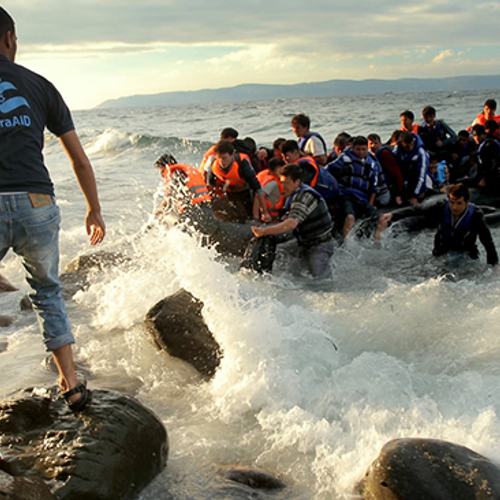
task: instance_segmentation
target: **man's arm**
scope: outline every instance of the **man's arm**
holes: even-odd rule
[[[478,233],[479,239],[486,251],[487,255],[487,263],[490,265],[495,266],[498,264],[499,260],[495,245],[493,241],[491,233],[482,213],[478,219],[477,227],[478,225]]]
[[[87,212],[85,222],[87,233],[90,237],[90,243],[94,245],[101,242],[105,235],[105,224],[101,214],[101,210],[99,202],[96,183],[92,167],[89,159],[84,151],[76,132],[73,130],[63,134],[59,139],[71,162],[74,172],[87,204]]]
[[[262,227],[252,227],[252,231],[255,236],[258,237],[283,234],[290,231],[294,230],[298,225],[299,221],[293,218],[288,218],[282,222],[275,225]]]

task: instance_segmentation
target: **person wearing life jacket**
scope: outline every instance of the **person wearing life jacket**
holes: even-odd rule
[[[171,154],[164,154],[155,161],[155,166],[159,169],[165,183],[165,198],[156,212],[157,218],[171,225],[181,224],[188,232],[204,234],[206,243],[214,244],[220,253],[228,253],[236,255],[241,255],[253,234],[249,225],[245,224],[239,224],[223,220],[216,217],[212,208],[211,197],[206,184],[199,170],[188,164],[178,163]]]
[[[286,200],[284,220],[276,224],[251,228],[259,243],[268,243],[256,248],[259,255],[253,257],[251,267],[258,271],[271,271],[274,258],[276,245],[293,237],[298,241],[301,257],[306,263],[309,271],[314,278],[322,277],[326,274],[329,262],[334,250],[334,245],[332,235],[332,220],[324,198],[315,190],[302,182],[302,172],[300,166],[293,164],[287,164],[282,168],[280,176]]]
[[[419,125],[414,122],[415,117],[413,112],[409,110],[405,110],[399,115],[400,117],[401,126],[400,131],[406,131],[414,133],[418,133]]]
[[[343,228],[343,239],[345,239],[357,220],[371,217],[374,213],[374,203],[377,192],[378,174],[380,167],[377,162],[368,150],[368,140],[362,136],[354,137],[352,148],[346,149],[336,161],[328,165],[329,172],[337,179],[339,186],[339,198],[340,218]]]
[[[486,121],[490,120],[494,120],[498,123],[500,123],[500,115],[495,114],[497,107],[497,102],[493,99],[487,99],[484,104],[483,112],[479,113],[476,117],[472,123],[467,129],[468,132],[472,132],[473,127],[476,125],[485,125]]]
[[[297,135],[299,148],[306,154],[312,156],[319,166],[324,166],[327,162],[327,146],[325,141],[319,133],[310,131],[310,121],[309,117],[303,114],[297,114],[291,119],[291,124],[294,134]]]
[[[261,216],[264,221],[270,220],[262,188],[257,178],[248,156],[243,153],[237,152],[231,142],[222,140],[215,146],[215,160],[206,173],[206,182],[213,199],[214,210],[221,215],[235,222],[243,222],[249,218],[260,220]]]
[[[438,161],[446,158],[448,146],[457,139],[457,135],[453,129],[443,120],[436,120],[436,110],[431,106],[426,106],[422,111],[423,121],[418,130],[418,134],[421,138],[425,147],[429,153],[433,153],[438,157]]]
[[[493,266],[498,264],[498,255],[489,229],[485,221],[482,211],[470,202],[470,196],[468,188],[462,184],[455,184],[449,189],[448,200],[445,205],[438,230],[435,236],[433,252],[433,256],[441,256],[451,251],[464,252],[472,259],[478,259],[479,253],[476,242],[478,237],[487,252],[487,263]]]
[[[368,142],[368,147],[371,153],[374,154],[384,174],[386,182],[390,192],[393,203],[397,205],[401,205],[404,186],[404,179],[400,168],[391,147],[382,144],[380,136],[378,134],[372,133],[367,136]]]
[[[469,177],[472,175],[471,170],[471,157],[477,150],[477,145],[467,130],[460,130],[457,135],[457,139],[449,145],[448,149],[447,162],[449,169],[449,182],[452,184],[464,177]]]
[[[205,153],[201,161],[199,169],[202,174],[204,175],[214,161],[215,159],[215,148],[216,144],[213,144]],[[220,140],[226,140],[232,142],[236,141],[238,137],[238,131],[231,127],[227,127],[222,130],[220,136]]]
[[[351,147],[353,138],[349,133],[343,131],[338,134],[335,138],[333,142],[333,148],[328,155],[327,160],[327,164],[328,164],[336,160],[347,147]]]
[[[476,124],[473,128],[473,137],[478,145],[478,169],[477,174],[474,179],[466,183],[470,186],[477,186],[489,194],[497,196],[500,195],[500,141],[494,136],[498,130],[498,125],[493,119],[486,122],[488,128],[488,132],[485,126]]]
[[[189,164],[178,163],[171,154],[165,154],[156,160],[155,166],[160,169],[163,178],[165,182],[166,193],[166,197],[162,205],[164,207],[171,202],[175,202],[177,212],[182,213],[187,207],[203,203],[211,204],[211,197],[204,179],[199,170]]]
[[[426,180],[429,163],[429,155],[423,145],[422,141],[418,135],[408,132],[401,132],[394,154],[399,165],[405,181],[405,187],[403,195],[403,202],[407,202],[412,205],[418,205],[421,200],[425,197],[426,187]]]
[[[284,206],[284,193],[279,174],[280,170],[285,164],[284,160],[274,157],[269,160],[267,169],[263,170],[256,175],[261,185],[264,192],[265,200],[269,215],[273,221],[279,220],[281,216],[281,212]]]
[[[303,174],[302,181],[306,184],[314,188],[319,194],[323,196],[328,205],[331,206],[336,202],[338,195],[338,184],[335,178],[324,168],[317,164],[313,157],[303,154],[300,149],[298,143],[294,140],[288,140],[281,144],[281,149],[285,162],[297,164],[301,167]]]

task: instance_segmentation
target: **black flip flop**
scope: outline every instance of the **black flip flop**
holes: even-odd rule
[[[91,403],[91,391],[86,388],[85,384],[80,382],[78,385],[68,391],[63,393],[63,395],[68,405],[69,409],[75,412],[79,412],[84,410],[87,405]],[[72,403],[69,402],[69,398],[74,395],[80,393],[81,393],[81,397]]]

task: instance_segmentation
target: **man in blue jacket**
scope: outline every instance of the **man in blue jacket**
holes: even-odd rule
[[[405,185],[403,200],[413,205],[418,205],[421,200],[425,197],[426,187],[426,180],[428,172],[429,162],[429,155],[425,149],[419,136],[410,132],[401,132],[395,151],[395,155],[404,177]]]

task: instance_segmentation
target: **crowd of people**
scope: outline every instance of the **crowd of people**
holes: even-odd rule
[[[235,128],[225,128],[221,133],[219,142],[210,147],[203,157],[196,175],[197,180],[186,171],[172,176],[173,170],[159,165],[170,188],[178,181],[183,188],[177,190],[177,204],[185,204],[183,210],[203,203],[217,219],[235,223],[254,221],[253,236],[267,241],[251,245],[257,256],[251,259],[251,268],[271,271],[276,245],[294,237],[313,277],[323,276],[328,267],[328,259],[333,253],[333,240],[337,234],[342,241],[346,239],[358,220],[378,220],[381,209],[385,213],[400,207],[419,207],[424,198],[440,193],[448,193],[454,185],[464,186],[455,192],[469,211],[470,200],[469,188],[475,188],[490,196],[500,196],[500,153],[499,130],[500,115],[496,115],[496,100],[488,99],[470,126],[456,133],[443,119],[437,119],[436,109],[427,105],[422,111],[422,123],[417,125],[413,111],[403,110],[399,117],[401,125],[385,143],[376,132],[365,136],[352,136],[344,131],[336,136],[330,151],[325,140],[318,132],[312,131],[309,117],[299,113],[291,119],[291,128],[297,139],[276,138],[271,148],[258,146],[251,137],[240,139]],[[497,264],[489,241],[484,243],[488,229],[485,224],[477,235],[488,249],[488,263]],[[374,235],[379,238],[382,231],[395,217],[384,214]],[[449,209],[449,201],[435,220],[438,227],[445,214],[451,214],[452,224],[455,216]],[[465,246],[470,257],[477,258],[473,240]],[[469,227],[471,217],[460,218],[459,228]],[[455,242],[449,250],[465,250]],[[482,215],[478,208],[473,220]]]

